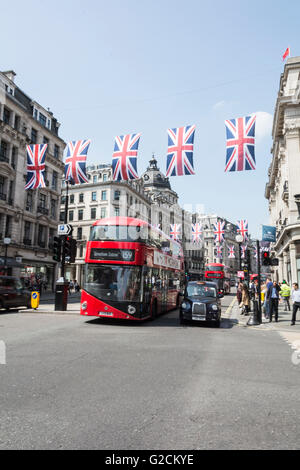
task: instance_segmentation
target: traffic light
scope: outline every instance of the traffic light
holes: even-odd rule
[[[264,266],[268,266],[272,265],[272,260],[271,260],[269,251],[263,251],[262,254],[262,265]]]
[[[71,238],[70,256],[70,263],[75,263],[77,251],[77,240],[73,238]]]
[[[65,260],[67,263],[70,259],[71,253],[71,238],[70,236],[66,236],[65,239],[64,250]]]
[[[53,242],[53,252],[54,252],[53,256],[53,260],[59,262],[61,261],[62,240],[60,237],[55,236]]]
[[[74,263],[76,258],[77,248],[77,241],[71,237],[69,236],[68,235],[65,239],[65,250],[64,248],[65,256],[65,262],[72,263]]]

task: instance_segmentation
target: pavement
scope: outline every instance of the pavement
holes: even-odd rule
[[[284,311],[283,303],[279,304],[279,313],[278,324],[273,320],[272,324],[263,316],[261,325],[253,326],[247,326],[250,316],[245,316],[240,314],[240,310],[236,298],[234,298],[224,314],[222,314],[222,317],[235,322],[238,326],[253,329],[257,331],[262,331],[277,332],[281,337],[285,341],[295,350],[300,350],[300,314],[298,314],[298,320],[294,326],[291,326],[292,311]]]

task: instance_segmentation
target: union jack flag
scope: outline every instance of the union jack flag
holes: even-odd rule
[[[48,145],[46,144],[38,144],[34,145],[27,145],[27,177],[26,181],[25,190],[31,189],[42,188],[46,186],[44,181],[45,161],[46,153]]]
[[[113,157],[112,161],[113,175],[113,180],[116,181],[138,179],[137,168],[137,157],[139,142],[141,134],[129,134],[122,136],[117,136],[115,139],[115,143]]]
[[[67,148],[67,154],[65,164],[65,179],[73,184],[88,183],[89,181],[86,172],[86,162],[88,150],[91,142],[90,140],[79,140],[69,142]]]
[[[243,236],[243,241],[249,240],[248,239],[248,220],[241,220],[239,221],[238,222],[238,227],[239,227],[237,231],[239,234]]]
[[[176,240],[174,241],[179,241],[179,240],[181,233],[181,224],[170,224],[170,235],[171,239]]]
[[[195,223],[197,224],[192,224],[192,242],[196,244],[196,243],[200,243],[202,238],[202,227],[200,223]]]
[[[222,252],[223,252],[222,246],[217,246],[217,258],[222,258],[223,256]]]
[[[241,248],[241,258],[244,259],[245,259],[246,255],[247,246],[246,245],[242,245]]]
[[[223,243],[224,239],[225,229],[225,221],[219,221],[215,224],[214,225],[214,229],[215,243],[219,243],[219,244]]]
[[[231,258],[235,258],[235,248],[234,246],[230,246],[229,249],[229,256],[227,257]]]
[[[178,128],[168,129],[168,143],[167,166],[166,175],[167,177],[171,176],[194,175],[193,158],[194,137],[196,125]]]
[[[252,170],[256,170],[255,149],[255,128],[256,116],[248,116],[225,121],[227,141],[226,163],[225,172]]]

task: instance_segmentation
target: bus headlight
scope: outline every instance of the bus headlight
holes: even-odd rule
[[[82,310],[86,310],[88,305],[86,301],[84,301],[81,305]]]

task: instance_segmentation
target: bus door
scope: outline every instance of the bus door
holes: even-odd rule
[[[143,290],[142,295],[142,307],[143,305],[142,317],[144,317],[149,316],[151,312],[151,307],[150,309],[151,304],[152,294],[152,275],[151,271],[152,270],[145,266],[142,269],[142,286]]]
[[[162,291],[161,295],[162,303],[162,312],[166,312],[168,309],[168,272],[163,270],[161,270],[162,286]]]

